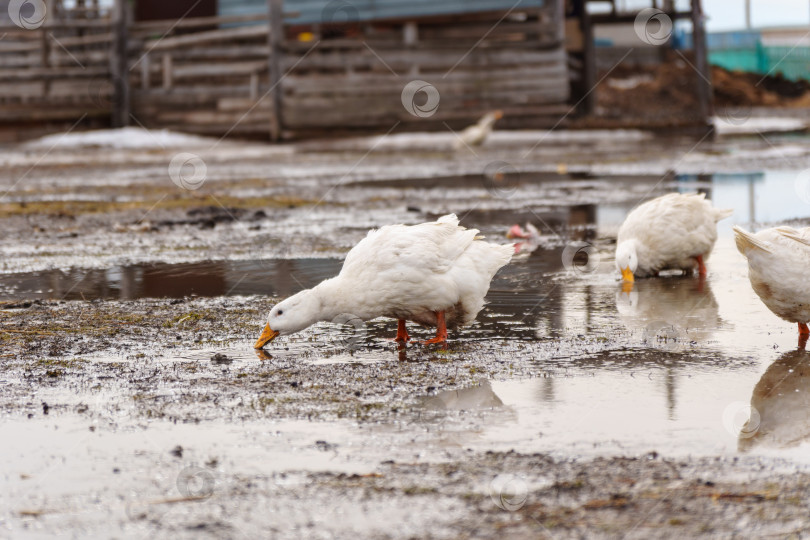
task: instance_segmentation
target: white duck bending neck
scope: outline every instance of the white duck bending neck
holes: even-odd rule
[[[352,294],[349,294],[345,283],[341,276],[338,276],[325,280],[307,292],[317,300],[316,305],[319,305],[318,313],[312,315],[316,317],[316,321],[331,321],[339,315],[344,314],[361,315],[355,305],[355,299]]]

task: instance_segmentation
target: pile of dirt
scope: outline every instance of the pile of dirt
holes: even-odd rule
[[[810,82],[804,80],[792,81],[779,74],[763,76],[753,73],[730,71],[713,65],[712,74],[715,102],[716,106],[737,106],[741,105],[775,107],[803,107],[810,104]]]
[[[603,80],[597,91],[596,117],[632,123],[634,119],[652,125],[681,125],[700,121],[696,90],[699,76],[694,68],[694,62],[687,57],[676,56],[659,65],[645,65],[623,64],[607,72],[599,73],[599,80]],[[764,76],[755,73],[733,72],[717,66],[712,66],[711,71],[715,104],[719,108],[744,106],[759,107],[790,108],[810,106],[810,81],[790,81],[780,74]]]

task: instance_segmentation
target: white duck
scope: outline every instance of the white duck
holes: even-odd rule
[[[495,122],[503,117],[502,111],[496,110],[486,114],[475,124],[466,128],[458,135],[458,139],[454,143],[454,149],[459,150],[465,147],[474,146],[480,146],[492,132]]]
[[[484,299],[494,274],[510,261],[514,249],[512,245],[498,245],[481,241],[477,230],[460,227],[457,216],[450,214],[431,222],[412,226],[390,225],[372,231],[349,252],[338,276],[325,280],[315,287],[298,293],[273,307],[267,316],[267,324],[255,345],[258,350],[279,335],[296,333],[319,321],[332,321],[337,317],[349,314],[354,318],[368,320],[383,316],[398,319],[397,341],[409,341],[405,321],[437,327],[437,336],[425,343],[439,343],[447,340],[447,328],[470,325],[484,305]]]
[[[769,228],[754,234],[735,226],[734,229],[737,248],[748,260],[749,278],[753,289],[767,307],[776,315],[788,321],[798,323],[800,337],[805,341],[810,333],[807,324],[810,319],[810,290],[808,276],[810,269],[810,227],[797,230],[790,227]]]
[[[671,193],[641,204],[628,215],[618,232],[616,255],[616,265],[626,282],[634,282],[634,276],[641,277],[657,275],[659,271],[667,269],[679,269],[689,273],[697,268],[702,276],[706,274],[705,263],[717,238],[716,222],[733,214],[733,209],[715,209],[703,194],[687,194]]]

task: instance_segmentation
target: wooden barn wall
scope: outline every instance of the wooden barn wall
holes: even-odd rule
[[[439,130],[466,126],[488,111],[501,108],[506,116],[499,125],[508,128],[550,126],[565,109],[569,89],[566,58],[552,7],[512,11],[500,24],[494,25],[506,12],[429,18],[413,22],[403,20],[369,21],[335,27],[292,25],[299,12],[285,12],[286,31],[279,49],[279,69],[283,76],[276,88],[270,84],[270,50],[266,13],[130,23],[126,31],[126,71],[118,75],[111,57],[116,36],[109,12],[91,20],[68,20],[29,30],[6,26],[0,28],[5,37],[0,43],[0,124],[13,129],[23,124],[37,124],[45,131],[63,129],[77,122],[86,126],[107,123],[113,110],[121,106],[113,95],[123,79],[128,84],[128,109],[123,116],[130,124],[205,134],[268,138],[274,121],[280,123],[283,137],[294,138],[342,132],[385,132],[396,124],[398,130]],[[441,100],[434,114],[422,117],[411,114],[402,103],[402,88],[415,79],[435,86]],[[274,115],[274,92],[280,92],[280,114]]]
[[[568,98],[568,79],[565,54],[555,39],[555,29],[552,21],[544,21],[545,13],[538,11],[519,21],[505,21],[493,29],[491,19],[431,23],[423,21],[408,31],[403,24],[376,28],[373,34],[354,39],[325,40],[305,56],[307,44],[290,43],[287,48],[288,63],[294,64],[282,82],[284,127],[292,131],[302,132],[338,126],[343,129],[379,129],[391,127],[398,121],[403,129],[446,129],[445,123],[453,127],[463,127],[490,110],[501,109],[506,114],[503,124],[515,127],[528,127],[546,123],[545,118],[557,114]],[[434,86],[439,94],[439,105],[431,116],[414,116],[402,103],[403,88],[414,79]],[[417,104],[421,104],[427,96],[416,94]]]

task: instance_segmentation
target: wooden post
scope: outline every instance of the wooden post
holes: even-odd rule
[[[43,68],[47,68],[51,67],[51,63],[50,46],[48,24],[36,31],[40,32],[41,44],[41,63]],[[50,76],[43,79],[42,93],[42,97],[46,98],[50,95],[51,81]]]
[[[403,41],[406,46],[415,46],[418,41],[418,27],[416,22],[412,21],[409,21],[404,24],[403,29]]]
[[[713,93],[711,81],[711,75],[708,62],[708,57],[705,28],[704,23],[704,16],[701,4],[701,0],[691,0],[691,16],[693,27],[693,47],[695,58],[696,67],[699,74],[697,78],[697,94],[701,116],[708,122],[714,113],[713,102]]]
[[[282,63],[284,31],[283,24],[283,0],[267,0],[269,31],[268,35],[269,55],[269,79],[272,117],[270,127],[270,134],[271,140],[276,141],[280,140],[282,136],[283,122],[282,109],[283,105],[282,98],[282,74],[281,69]]]
[[[597,81],[596,53],[594,39],[593,24],[584,1],[582,4],[582,10],[580,17],[583,40],[583,59],[582,88],[585,93],[582,105],[585,114],[590,115],[594,113],[596,106],[596,92],[594,87]]]
[[[164,52],[162,59],[162,87],[167,90],[171,88],[173,83],[172,76],[172,58],[170,52]]]
[[[144,54],[144,55],[141,61],[141,90],[148,90],[150,87],[151,67],[150,56],[148,52]]]
[[[111,29],[112,34],[110,63],[110,69],[113,86],[113,96],[111,116],[111,127],[124,127],[129,124],[130,106],[129,72],[127,58],[127,46],[128,12],[126,0],[115,0],[113,5]]]

